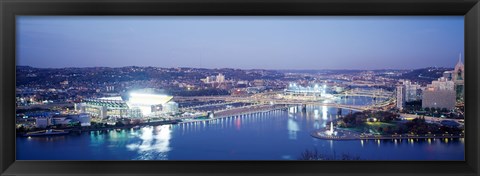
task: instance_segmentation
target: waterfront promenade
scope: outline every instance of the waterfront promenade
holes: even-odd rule
[[[319,130],[316,130],[311,133],[311,136],[319,139],[330,140],[371,140],[398,139],[432,139],[455,138],[464,138],[464,135],[444,134],[438,134],[416,135],[407,134],[397,135],[366,135],[351,131],[342,129],[335,129],[335,130],[339,135],[327,135],[326,133],[327,129],[323,129]]]

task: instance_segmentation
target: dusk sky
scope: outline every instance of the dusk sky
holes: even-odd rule
[[[373,17],[375,16],[329,17],[325,16],[311,17],[171,17],[164,16],[150,17],[122,17],[94,16],[87,17],[33,16],[17,16],[17,65],[47,68],[74,67],[94,67],[98,66],[113,67],[136,66],[176,67],[227,68],[254,69],[410,69],[434,66],[445,67],[454,67],[460,53],[464,53],[464,16],[458,16],[397,16]]]

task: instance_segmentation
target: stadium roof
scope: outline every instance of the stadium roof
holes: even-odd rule
[[[98,98],[99,100],[103,100],[118,101],[123,101],[122,97],[118,96],[116,97],[106,97]]]
[[[173,96],[155,94],[137,93],[131,93],[128,102],[129,104],[133,104],[150,105],[157,105],[164,104],[172,100],[173,98]]]

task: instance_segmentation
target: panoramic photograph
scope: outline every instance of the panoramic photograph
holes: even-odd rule
[[[303,160],[318,161],[347,160],[370,161],[461,161],[465,160],[464,67],[464,16],[168,16],[16,16],[16,160],[201,160]]]

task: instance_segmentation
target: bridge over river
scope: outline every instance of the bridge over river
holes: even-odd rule
[[[313,105],[326,106],[333,107],[358,111],[368,110],[370,108],[367,106],[345,105],[332,103],[328,103],[312,102],[308,103],[302,102],[278,102],[275,104],[262,104],[250,105],[233,108],[229,108],[218,110],[213,112],[213,116],[206,119],[195,119],[198,115],[185,116],[177,118],[184,120],[184,123],[194,122],[201,121],[207,121],[225,118],[232,117],[240,117],[253,114],[264,114],[282,110],[286,110],[291,107],[300,106]]]

